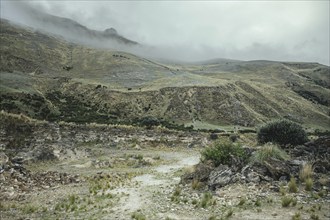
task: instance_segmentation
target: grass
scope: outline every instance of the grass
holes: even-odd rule
[[[208,192],[207,192],[203,194],[202,198],[198,204],[199,207],[206,208],[211,205],[215,205],[216,204],[216,200],[213,197],[212,193]]]
[[[261,200],[259,199],[257,199],[255,203],[255,206],[260,207],[261,205]]]
[[[307,164],[304,164],[299,173],[299,177],[302,182],[305,182],[307,179],[312,177],[313,173],[313,168],[311,164],[309,163],[305,163]]]
[[[35,213],[38,209],[39,208],[31,204],[29,204],[25,206],[22,208],[22,211],[26,214],[30,214]]]
[[[138,212],[134,212],[133,214],[132,212],[131,218],[135,220],[146,220],[146,218],[143,214]]]
[[[298,212],[296,212],[295,215],[292,216],[291,220],[301,220],[302,218],[301,219],[301,214]]]
[[[277,145],[271,143],[267,143],[261,147],[253,156],[251,160],[253,164],[255,162],[263,163],[268,160],[268,159],[273,158],[281,160],[287,160],[290,158],[288,154],[283,150],[278,147]]]
[[[286,207],[290,206],[291,202],[292,202],[293,198],[289,196],[284,196],[284,198],[283,196],[281,200],[282,204],[282,207]]]
[[[313,179],[309,177],[309,179],[308,177],[305,181],[305,190],[307,191],[311,191],[313,186]]]
[[[288,185],[289,192],[293,193],[297,193],[298,191],[298,189],[296,181],[294,177],[291,177],[289,182]]]
[[[241,198],[238,204],[238,206],[243,206],[245,204],[246,200],[245,198]]]
[[[201,189],[202,185],[202,184],[199,180],[195,179],[193,180],[191,185],[192,189],[197,190]]]

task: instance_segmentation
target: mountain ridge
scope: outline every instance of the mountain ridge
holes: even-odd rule
[[[314,127],[329,128],[329,67],[314,63],[302,63],[263,61],[248,61],[213,63],[205,65],[164,64],[124,52],[105,49],[101,50],[67,42],[46,34],[14,26],[1,19],[1,58],[0,63],[1,81],[0,85],[1,109],[8,112],[28,115],[33,118],[81,123],[134,123],[146,117],[153,117],[168,123],[205,126],[214,125],[223,126],[236,125],[251,127],[274,118],[285,118]]]

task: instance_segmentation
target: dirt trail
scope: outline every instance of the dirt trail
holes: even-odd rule
[[[159,190],[164,190],[173,187],[180,182],[180,177],[175,173],[182,169],[187,168],[198,163],[200,159],[199,153],[195,151],[189,152],[164,152],[163,156],[163,160],[162,164],[152,168],[142,175],[134,177],[132,187],[123,187],[119,188],[109,191],[110,193],[123,195],[118,203],[112,210],[113,212],[111,216],[120,219],[129,219],[133,212],[147,208],[150,209],[150,207],[157,205],[154,202],[152,197],[155,192],[159,192]]]

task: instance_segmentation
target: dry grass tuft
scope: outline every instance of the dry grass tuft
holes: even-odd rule
[[[301,169],[299,175],[300,180],[303,182],[305,182],[307,179],[312,178],[313,172],[313,168],[311,164],[310,163],[306,163]]]

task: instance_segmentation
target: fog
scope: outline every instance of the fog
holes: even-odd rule
[[[329,66],[329,19],[329,1],[213,1],[23,1],[1,1],[1,17],[20,23],[58,33],[79,41],[99,47],[109,47],[113,49],[127,51],[149,57],[186,61],[206,60],[216,58],[224,58],[244,60],[254,60],[258,59],[269,60],[318,62]],[[109,45],[103,41],[84,38],[80,32],[63,33],[54,26],[40,23],[40,19],[31,19],[31,8],[54,15],[72,19],[84,26],[100,32],[108,28],[113,27],[125,38],[138,42],[140,46],[124,46],[115,42]]]

